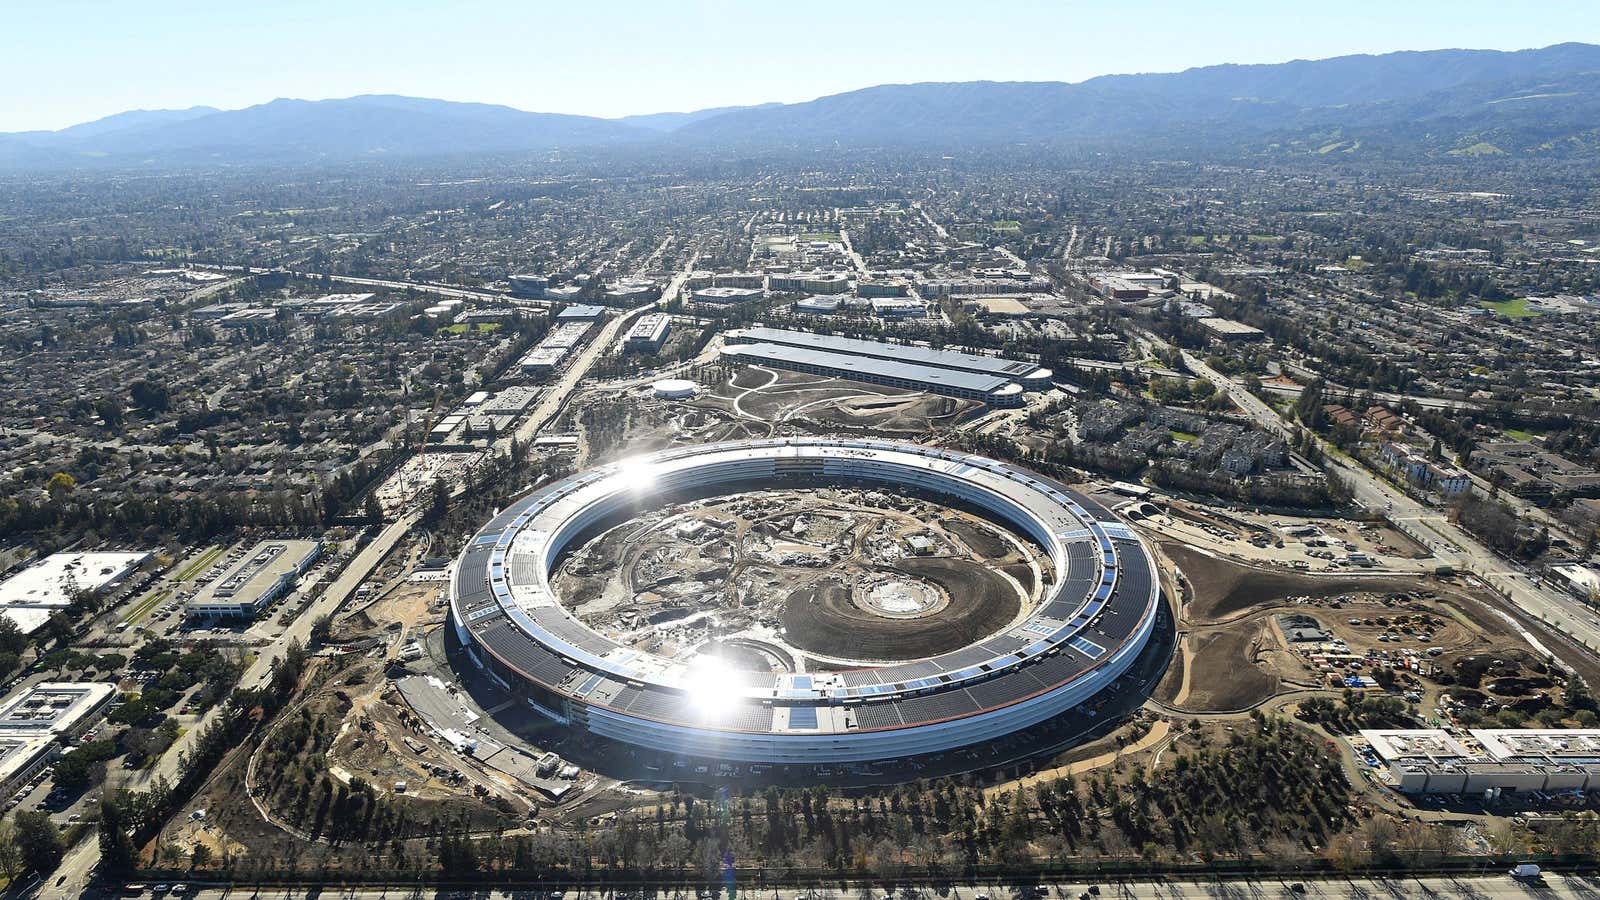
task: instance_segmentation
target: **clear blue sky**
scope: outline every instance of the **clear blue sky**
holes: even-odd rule
[[[1155,2],[1148,0],[848,0],[635,0],[451,0],[3,0],[0,8],[0,131],[59,127],[127,109],[208,105],[234,109],[280,97],[318,99],[366,93],[388,93],[501,103],[528,110],[611,116],[776,100],[792,102],[880,83],[940,80],[1079,80],[1106,73],[1168,71],[1223,62],[1272,62],[1364,52],[1453,47],[1517,49],[1567,41],[1600,41],[1600,17],[1592,0],[1539,0],[1513,4],[1475,0],[1352,0],[1314,4],[1266,0]]]

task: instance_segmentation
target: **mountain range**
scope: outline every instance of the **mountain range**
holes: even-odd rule
[[[882,85],[803,102],[631,116],[617,119],[529,112],[505,106],[380,95],[317,101],[281,99],[243,109],[138,110],[55,131],[0,134],[0,169],[303,162],[629,147],[672,150],[895,146],[946,151],[969,147],[1025,144],[1153,149],[1179,154],[1201,148],[1243,153],[1480,156],[1523,154],[1600,154],[1600,46],[1569,43],[1525,51],[1447,50],[1404,52],[1258,65],[1218,65],[1165,74],[1108,75],[1081,82],[970,82]]]

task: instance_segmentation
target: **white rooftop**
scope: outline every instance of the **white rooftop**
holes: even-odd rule
[[[1420,759],[1444,760],[1465,758],[1471,755],[1456,739],[1443,729],[1385,729],[1381,730],[1363,729],[1359,734],[1370,743],[1375,753],[1386,762]]]
[[[150,555],[146,552],[83,552],[53,554],[13,575],[0,584],[0,613],[13,620],[25,633],[37,629],[48,618],[50,611],[68,606],[77,592],[92,592],[122,579]]]

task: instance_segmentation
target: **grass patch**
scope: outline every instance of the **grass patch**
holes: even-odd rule
[[[1169,429],[1169,433],[1174,440],[1184,443],[1193,443],[1198,439],[1198,435],[1173,429]]]
[[[147,615],[150,611],[170,597],[173,591],[171,587],[155,593],[132,610],[124,620],[124,624],[132,625]]]
[[[1525,430],[1508,428],[1503,430],[1507,436],[1516,440],[1532,442],[1542,435]]]
[[[840,234],[833,232],[818,232],[814,233],[801,234],[799,240],[804,241],[818,241],[837,242],[841,240]]]
[[[225,548],[219,545],[211,548],[206,551],[193,563],[188,566],[177,575],[176,580],[181,581],[191,580],[194,576],[212,563],[217,557],[221,555]]]
[[[1506,317],[1514,319],[1538,317],[1542,314],[1535,310],[1529,310],[1527,298],[1518,298],[1512,300],[1497,302],[1479,301],[1478,305],[1483,308],[1488,309]]]
[[[491,333],[501,328],[501,323],[459,323],[439,328],[439,333],[446,333],[454,335],[461,335],[470,330],[476,332]]]

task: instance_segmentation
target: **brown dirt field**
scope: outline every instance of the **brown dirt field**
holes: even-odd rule
[[[1161,680],[1152,692],[1152,696],[1165,703],[1172,703],[1178,695],[1182,688],[1187,655],[1181,650],[1182,644],[1173,653],[1166,671]]]
[[[958,537],[977,554],[985,558],[996,559],[1004,557],[1013,552],[1012,546],[995,534],[964,519],[949,517],[939,521],[943,528]]]
[[[1180,569],[1192,588],[1193,598],[1187,610],[1187,619],[1198,624],[1218,621],[1245,610],[1271,604],[1290,596],[1306,595],[1320,597],[1359,592],[1398,592],[1411,590],[1425,583],[1421,577],[1385,576],[1334,576],[1302,575],[1252,567],[1202,553],[1185,545],[1168,542],[1161,545],[1163,551]]]
[[[1277,691],[1280,683],[1277,676],[1263,670],[1252,661],[1252,643],[1262,636],[1263,622],[1249,622],[1226,626],[1196,634],[1191,637],[1191,645],[1195,651],[1192,661],[1194,672],[1191,678],[1190,693],[1182,708],[1197,711],[1224,711],[1244,708],[1267,698]]]
[[[1014,589],[999,576],[978,563],[944,558],[912,558],[900,561],[901,570],[937,583],[950,597],[949,605],[937,614],[924,619],[888,619],[864,611],[852,603],[849,590],[833,583],[795,592],[785,603],[783,618],[786,641],[799,649],[841,657],[883,660],[917,659],[957,649],[996,631],[1017,615],[1020,601]]]
[[[1027,564],[1011,564],[1013,565],[1002,566],[1001,570],[1015,579],[1030,595],[1034,588],[1034,577],[1033,568]]]

